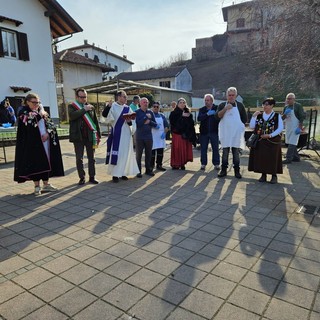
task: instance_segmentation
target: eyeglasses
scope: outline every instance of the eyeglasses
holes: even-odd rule
[[[28,101],[34,105],[40,104],[42,102],[38,101]]]
[[[263,106],[269,106],[269,103],[264,103]]]
[[[87,98],[87,96],[79,96],[79,95],[77,96],[81,99]]]
[[[159,105],[153,105],[153,108],[159,108]]]

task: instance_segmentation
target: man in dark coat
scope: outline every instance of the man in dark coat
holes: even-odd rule
[[[84,148],[86,148],[86,151],[88,160],[89,182],[95,184],[99,183],[95,178],[95,163],[94,154],[95,148],[97,148],[101,138],[99,122],[93,105],[87,104],[87,92],[82,88],[76,89],[76,100],[68,106],[68,111],[70,124],[69,137],[69,141],[73,143],[76,157],[76,163],[78,174],[80,179],[78,184],[81,185],[85,184],[85,174],[83,162]]]
[[[199,109],[198,117],[197,119],[200,123],[200,135],[201,157],[200,159],[201,163],[201,170],[205,170],[208,160],[207,154],[209,141],[210,141],[212,150],[212,162],[214,166],[215,170],[220,170],[219,142],[218,131],[219,119],[215,116],[218,108],[214,103],[214,97],[210,94],[206,94],[204,97],[205,106]]]

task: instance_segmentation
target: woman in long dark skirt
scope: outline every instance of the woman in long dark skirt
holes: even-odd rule
[[[262,174],[258,182],[267,182],[267,174],[272,175],[270,183],[274,184],[277,183],[277,174],[283,174],[282,167],[281,140],[281,134],[283,130],[283,122],[280,114],[273,111],[273,107],[275,106],[276,102],[273,98],[269,98],[263,101],[263,112],[257,111],[254,113],[250,121],[250,128],[254,128],[254,133],[259,134],[259,140],[256,147],[250,149],[250,154],[249,158],[248,171],[253,171]]]
[[[179,98],[176,108],[171,112],[169,118],[172,136],[171,157],[171,166],[173,170],[181,168],[181,170],[185,170],[185,166],[187,162],[193,162],[193,156],[192,145],[196,146],[196,137],[193,118],[184,98]]]
[[[40,100],[38,94],[30,93],[25,97],[24,106],[18,111],[18,125],[15,157],[14,180],[20,183],[30,180],[34,181],[34,194],[39,195],[43,192],[50,192],[57,191],[57,188],[49,183],[49,177],[59,176],[63,176],[64,172],[60,146],[55,126],[49,115],[40,106]],[[40,180],[43,180],[43,187],[40,186]]]

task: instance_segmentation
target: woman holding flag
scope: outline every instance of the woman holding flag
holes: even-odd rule
[[[85,174],[83,162],[84,148],[86,148],[86,151],[88,160],[89,182],[95,184],[99,183],[95,178],[95,164],[94,153],[99,144],[101,136],[98,120],[94,107],[87,103],[87,92],[82,88],[76,89],[76,100],[68,106],[68,110],[70,126],[69,135],[69,141],[73,142],[76,156],[76,165],[78,173],[80,179],[78,184],[81,185],[85,184]]]

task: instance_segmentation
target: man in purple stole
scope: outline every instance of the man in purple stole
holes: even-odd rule
[[[108,166],[108,172],[112,177],[113,182],[117,183],[121,180],[128,180],[128,176],[136,176],[139,172],[137,162],[134,153],[132,136],[135,132],[136,124],[133,116],[131,118],[132,111],[129,106],[126,105],[127,95],[125,91],[118,91],[116,95],[117,102],[113,103],[106,119],[106,123],[112,126],[111,132],[108,138],[107,145],[107,152],[106,163]]]

